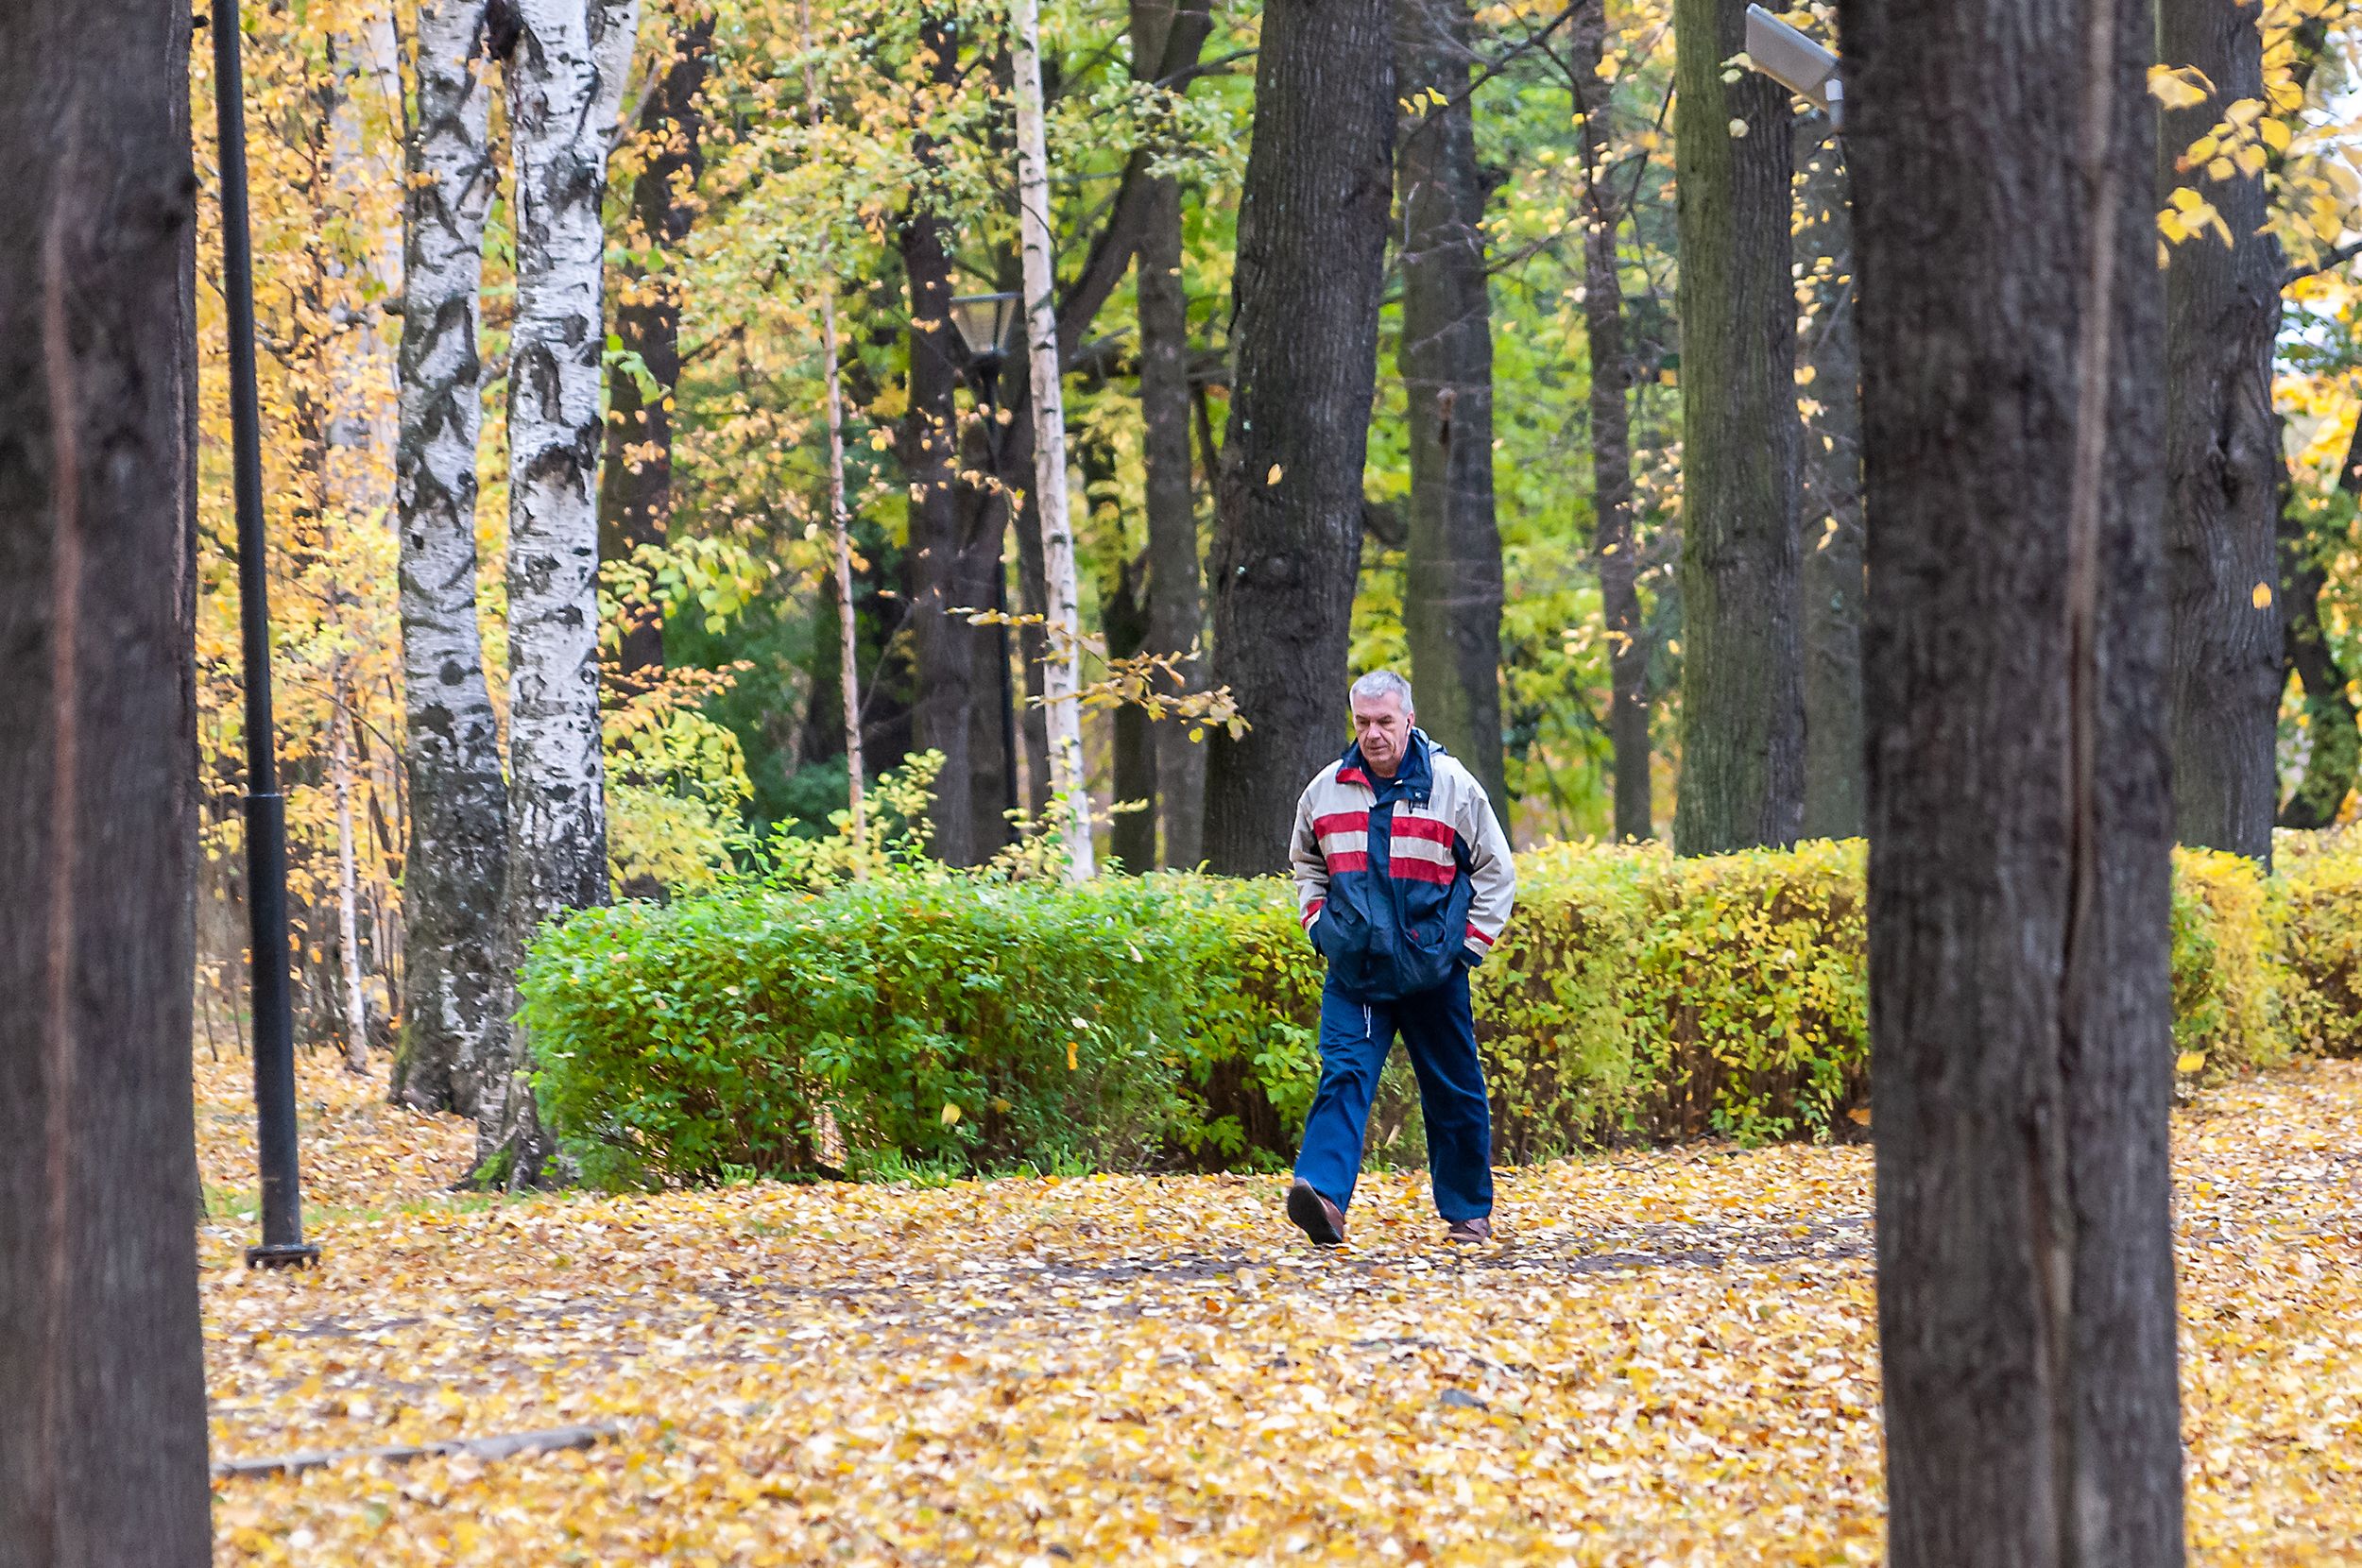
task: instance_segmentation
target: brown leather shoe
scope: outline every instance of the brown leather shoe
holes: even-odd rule
[[[1493,1230],[1489,1218],[1481,1216],[1453,1222],[1447,1227],[1446,1237],[1447,1242],[1477,1244],[1489,1243],[1493,1238]]]
[[[1335,1204],[1302,1180],[1296,1180],[1291,1187],[1287,1201],[1288,1218],[1317,1245],[1337,1246],[1344,1242],[1344,1217]]]

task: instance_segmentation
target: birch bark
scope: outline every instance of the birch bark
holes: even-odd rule
[[[417,117],[409,146],[396,481],[410,834],[404,871],[402,1031],[393,1074],[393,1098],[418,1108],[476,1112],[487,1069],[505,1061],[507,1038],[501,898],[506,865],[507,802],[477,622],[475,520],[481,368],[477,343],[484,222],[496,180],[488,151],[485,0],[421,0],[416,25]]]
[[[1093,870],[1091,821],[1079,724],[1080,645],[1078,585],[1066,485],[1067,466],[1039,51],[1038,0],[1016,0],[1013,9],[1020,235],[1035,430],[1036,508],[1043,552],[1049,639],[1044,670],[1045,720],[1054,796],[1061,805],[1070,879],[1088,879]]]
[[[331,742],[331,775],[337,832],[338,900],[338,930],[347,1027],[347,1063],[351,1071],[368,1071],[368,1020],[359,949],[358,895],[351,797],[351,722],[348,707],[351,696],[350,673],[341,661],[335,673]]]
[[[520,0],[512,6],[520,28],[505,74],[512,149],[518,278],[508,394],[509,469],[510,831],[505,925],[518,958],[544,919],[608,900],[597,661],[597,472],[601,440],[603,200],[607,156],[636,41],[638,0]],[[480,1158],[506,1148],[512,1182],[538,1182],[549,1151],[529,1092],[530,1045],[517,1040],[507,1072],[478,1107]]]

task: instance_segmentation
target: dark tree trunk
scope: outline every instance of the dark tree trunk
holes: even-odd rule
[[[1637,589],[1638,561],[1634,540],[1630,389],[1634,369],[1625,344],[1617,235],[1623,206],[1603,178],[1610,90],[1598,77],[1604,47],[1604,9],[1593,7],[1576,23],[1569,84],[1577,98],[1577,122],[1585,171],[1584,313],[1590,376],[1588,405],[1595,498],[1595,558],[1600,577],[1611,674],[1610,736],[1614,754],[1613,832],[1619,843],[1653,837],[1648,671],[1652,648],[1641,619]]]
[[[1800,147],[1802,215],[1795,239],[1801,283],[1813,307],[1800,353],[1811,378],[1803,390],[1804,430],[1802,561],[1806,761],[1804,837],[1832,839],[1860,836],[1864,822],[1861,642],[1864,531],[1861,506],[1858,326],[1848,194],[1840,146],[1816,116],[1809,142]]]
[[[1686,856],[1793,842],[1803,824],[1805,746],[1797,521],[1800,433],[1794,382],[1796,310],[1790,270],[1790,101],[1788,92],[1754,71],[1725,81],[1725,61],[1743,48],[1745,0],[1675,0],[1679,225],[1683,468],[1681,775],[1676,799],[1675,847]]]
[[[1155,864],[1156,822],[1153,807],[1156,777],[1155,738],[1148,713],[1135,704],[1118,707],[1113,714],[1112,799],[1119,808],[1137,802],[1141,809],[1115,812],[1108,849],[1124,870],[1136,873],[1151,870]],[[1130,560],[1119,560],[1117,577],[1103,598],[1103,628],[1109,654],[1118,658],[1137,654],[1145,646],[1150,627],[1150,610],[1138,589],[1138,573]]]
[[[973,421],[963,433],[955,401],[965,360],[949,312],[956,289],[943,224],[922,193],[901,225],[899,245],[910,301],[908,409],[900,435],[900,459],[911,486],[905,579],[915,693],[911,743],[944,755],[933,813],[933,852],[949,864],[973,865],[990,859],[1006,841],[999,634],[971,625],[962,611],[990,608],[1000,560],[1000,504],[958,477],[963,470],[989,472],[992,442]],[[956,43],[946,24],[933,23],[923,35],[941,82],[956,77]],[[933,167],[933,148],[922,141],[916,152],[922,167]]]
[[[2175,161],[2237,100],[2262,98],[2262,44],[2255,7],[2232,0],[2163,0],[2158,9],[2158,54],[2165,65],[2197,67],[2217,90],[2196,107],[2164,113],[2160,131],[2163,189],[2192,182],[2215,204],[2233,236],[2229,247],[2210,232],[2171,247],[2166,275],[2166,554],[2175,819],[2180,841],[2235,852],[2268,865],[2277,793],[2275,756],[2282,637],[2276,595],[2276,464],[2270,383],[2283,264],[2277,242],[2263,230],[2268,209],[2262,174],[2209,181],[2203,169],[2177,172]]]
[[[1187,300],[1181,270],[1183,258],[1182,194],[1176,178],[1147,177],[1136,260],[1145,505],[1148,543],[1146,650],[1182,657],[1198,645],[1204,633],[1199,551],[1191,476]],[[1205,759],[1204,741],[1190,741],[1189,725],[1169,720],[1153,726],[1155,759],[1155,818],[1162,826],[1164,865],[1193,867],[1202,855]],[[1135,0],[1131,10],[1137,70],[1165,56],[1173,8],[1158,0]],[[1203,660],[1187,663],[1183,691],[1203,688]],[[1153,861],[1126,861],[1139,870]]]
[[[998,508],[1015,534],[1015,589],[1007,608],[1030,621],[1012,634],[1022,673],[1019,700],[1020,803],[1033,823],[1043,821],[1051,797],[1046,715],[1041,703],[1049,644],[1045,625],[1047,604],[1044,559],[1039,523],[1032,505],[1035,465],[1035,429],[1029,357],[1021,351],[1012,353],[1001,375],[996,401],[1012,415],[1001,433],[1000,469],[1002,482],[1018,504]],[[1003,278],[1011,289],[1018,287],[1015,278]]]
[[[2308,744],[2305,774],[2280,811],[2279,826],[2294,828],[2319,828],[2335,824],[2362,764],[2362,735],[2356,729],[2356,711],[2320,617],[2319,600],[2327,586],[2319,543],[2285,501],[2285,464],[2282,466],[2284,496],[2278,527],[2281,591],[2284,612],[2284,668],[2297,676],[2304,693]],[[2358,423],[2338,475],[2337,486],[2350,497],[2362,498],[2362,423]]]
[[[194,316],[188,273],[193,219],[187,8],[129,0],[13,7],[0,26],[0,1564],[8,1568],[201,1568],[211,1559],[206,1414],[194,1227],[198,1191],[191,1087],[195,749],[192,685]]]
[[[1865,639],[1877,1255],[1891,1564],[1898,1568],[2165,1568],[2182,1552],[2167,1133],[2173,1056],[2168,980],[2169,848],[2161,507],[2163,309],[2157,271],[2148,2],[1845,0],[1849,127],[1859,273],[1870,597]]]
[[[1212,871],[1257,876],[1284,867],[1293,801],[1312,774],[1343,745],[1350,616],[1359,566],[1366,434],[1376,377],[1377,331],[1389,213],[1395,104],[1391,0],[1268,0],[1258,59],[1253,142],[1243,182],[1235,275],[1233,393],[1217,488],[1218,524],[1211,564],[1213,685],[1228,688],[1252,727],[1241,737],[1209,736],[1205,850]]]
[[[599,508],[602,561],[629,560],[636,547],[664,542],[672,507],[672,399],[680,375],[677,269],[623,268],[611,315],[612,331],[624,349],[638,355],[659,392],[648,399],[638,377],[616,370],[608,375],[609,408]],[[631,192],[631,221],[642,245],[673,252],[688,239],[696,211],[690,195],[702,172],[702,117],[695,100],[711,65],[714,19],[705,13],[680,26],[669,67],[652,82],[640,107],[639,138],[647,157]],[[662,621],[651,612],[623,631],[619,671],[625,679],[664,664]]]
[[[1490,308],[1481,222],[1489,187],[1478,163],[1471,94],[1468,0],[1396,0],[1396,94],[1415,103],[1403,124],[1396,163],[1403,286],[1397,367],[1407,393],[1411,470],[1403,614],[1420,724],[1474,771],[1506,822],[1508,814],[1499,691],[1502,562],[1494,505]],[[1448,101],[1439,107],[1424,96],[1438,92]]]

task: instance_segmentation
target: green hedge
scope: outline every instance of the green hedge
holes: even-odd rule
[[[1286,884],[1170,874],[1102,879],[1078,887],[905,867],[818,894],[755,892],[585,912],[541,936],[521,982],[545,1111],[593,1184],[617,1187],[844,1167],[857,1174],[1273,1166],[1289,1158],[1316,1082],[1320,962],[1300,932]],[[1863,849],[1857,842],[1678,861],[1657,847],[1558,846],[1521,856],[1518,912],[1475,981],[1477,1021],[1494,1096],[1498,1157],[1514,1164],[1594,1147],[1719,1135],[1744,1141],[1856,1136],[1868,1116]],[[2176,1048],[2185,1072],[2272,1062],[2291,1036],[2310,1049],[2354,1049],[2362,857],[2321,851],[2269,886],[2244,861],[2204,852],[2177,853],[2173,929]]]

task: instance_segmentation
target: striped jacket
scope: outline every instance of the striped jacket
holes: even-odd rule
[[[1291,855],[1301,918],[1316,947],[1328,959],[1330,984],[1347,996],[1366,1001],[1392,1001],[1449,980],[1456,965],[1479,963],[1510,917],[1515,874],[1509,844],[1481,784],[1462,763],[1415,729],[1395,778],[1378,779],[1365,769],[1357,744],[1312,780],[1298,801]]]

